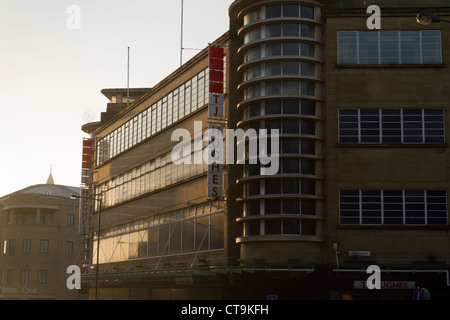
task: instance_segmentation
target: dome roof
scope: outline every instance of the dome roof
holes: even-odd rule
[[[41,184],[39,185],[31,186],[22,190],[13,193],[14,195],[23,194],[37,194],[47,196],[54,196],[64,198],[70,198],[71,195],[79,195],[81,189],[74,187],[66,186],[50,184]]]

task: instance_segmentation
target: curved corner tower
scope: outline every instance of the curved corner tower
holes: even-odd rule
[[[237,125],[241,129],[267,129],[269,134],[271,129],[278,129],[280,134],[280,150],[279,169],[276,175],[263,175],[259,164],[249,164],[248,158],[238,181],[242,191],[239,201],[242,208],[242,215],[236,219],[242,233],[235,241],[240,245],[241,265],[270,264],[283,265],[321,263],[323,254],[324,230],[325,224],[323,142],[324,135],[323,114],[323,84],[322,71],[324,59],[323,54],[323,5],[316,1],[257,0],[237,0],[230,6],[231,29],[236,32],[239,43],[238,54],[241,60],[237,70],[239,82],[235,84],[241,100],[237,105],[241,118]]]

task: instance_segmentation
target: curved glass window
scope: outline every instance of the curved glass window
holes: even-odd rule
[[[251,104],[244,109],[244,118],[249,118],[258,116],[263,115],[262,111],[265,110],[264,114],[268,115],[271,114],[285,114],[310,115],[314,116],[316,113],[315,102],[311,101],[296,99],[287,99],[285,100],[268,100],[268,101]]]
[[[265,9],[265,17],[266,19],[273,18],[281,17],[282,15],[282,6],[280,5],[274,5],[270,6],[266,6]]]
[[[282,94],[289,95],[302,95],[315,96],[315,84],[311,82],[301,81],[287,80],[267,81],[250,86],[244,90],[244,96],[246,100],[254,98],[272,95],[278,95]]]
[[[251,201],[244,203],[244,216],[247,216],[260,215],[260,201],[258,200],[254,201]]]
[[[309,174],[313,175],[316,174],[316,161],[309,159],[287,158],[280,161],[280,167],[279,174]],[[257,164],[246,164],[243,169],[243,176],[246,177],[258,176],[261,175],[261,165]],[[300,154],[300,144],[298,140],[293,142],[294,149],[295,147],[298,152],[290,154]],[[255,185],[256,190],[253,190],[257,193],[253,194],[248,195],[255,195],[259,194],[259,184],[257,188]],[[293,151],[293,148],[289,149]]]
[[[247,69],[244,73],[244,78],[246,81],[262,77],[282,75],[311,76],[315,76],[315,64],[310,62],[288,61],[273,61],[265,63]]]
[[[304,194],[315,195],[315,181],[311,180],[291,179],[266,179],[265,182],[265,190],[264,195],[279,194]],[[266,204],[266,210],[267,208],[267,202]],[[268,201],[273,201],[272,199]],[[280,209],[281,211],[281,204]]]
[[[285,138],[281,139],[281,153],[284,154],[299,154],[301,153],[301,149],[300,142],[298,139],[288,139]]]
[[[244,42],[245,44],[261,39],[284,36],[287,37],[291,36],[294,37],[303,36],[301,37],[315,38],[315,30],[314,26],[306,24],[290,23],[285,23],[283,24],[270,24],[261,26],[253,29],[247,32],[244,36]]]
[[[311,57],[315,57],[315,46],[314,44],[294,42],[276,42],[274,43],[269,43],[258,46],[248,50],[244,55],[244,62],[249,62],[265,57],[288,56],[296,56]]]
[[[261,18],[261,9],[257,9],[250,12],[246,15],[244,17],[244,25],[248,25],[248,24],[256,22],[260,20]]]
[[[244,39],[244,43],[247,43],[261,39],[261,29],[259,28],[255,28],[257,29],[254,29],[245,34]]]
[[[263,11],[264,13],[264,18],[267,19],[285,17],[291,17],[296,18],[300,17],[303,18],[314,19],[314,9],[313,7],[295,4],[287,4],[283,5],[273,5],[259,8],[250,12],[244,16],[244,25],[246,25],[259,21],[263,19]]]

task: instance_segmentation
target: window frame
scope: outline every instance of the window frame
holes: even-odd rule
[[[379,65],[424,65],[435,64],[439,65],[443,63],[443,57],[442,34],[441,30],[381,30],[371,31],[350,30],[346,31],[337,31],[337,65],[341,66],[350,65],[370,66]],[[418,32],[419,40],[419,56],[420,62],[418,63],[410,62],[402,63],[402,59],[408,59],[408,57],[402,55],[402,48],[405,44],[401,39],[407,39],[406,33]],[[361,63],[361,53],[365,51],[361,51],[361,35],[376,34],[377,42],[377,63]],[[394,33],[392,32],[397,32],[398,58],[398,62],[382,62],[383,51],[385,53],[393,50],[381,50],[382,44],[382,39],[381,34]],[[347,60],[343,61],[343,57],[342,53],[344,44],[342,42],[344,33],[355,33],[354,39],[356,40],[355,48],[351,51],[356,51],[356,57],[346,58]],[[438,50],[424,50],[424,36],[424,35],[434,33],[438,35],[429,37],[431,38],[439,36],[439,46]],[[439,51],[438,61],[425,61],[426,57],[425,52],[433,52],[437,53]],[[347,38],[351,40],[352,36]]]
[[[446,189],[341,189],[339,192],[339,225],[344,226],[397,226],[401,227],[418,226],[448,226],[449,221],[448,216],[448,193]],[[392,207],[391,204],[397,204],[399,209],[401,204],[401,216],[395,218],[402,219],[402,223],[386,223],[386,213],[400,210]],[[424,205],[423,212],[424,223],[409,222],[423,218],[412,212],[422,212],[416,209],[421,202]],[[387,201],[392,196],[392,192],[401,192],[401,202]],[[363,216],[363,212],[376,212],[374,204],[380,204],[379,214],[376,216]],[[444,204],[441,202],[436,202],[436,199],[441,201],[445,199],[445,207],[438,210],[434,209],[436,203]],[[430,216],[429,213],[440,211],[447,213],[445,217]],[[370,222],[364,223],[364,219],[373,219],[378,217],[381,221],[377,223]],[[445,223],[430,223],[430,220],[445,219]],[[379,192],[380,201],[368,201],[371,199],[376,199],[375,192]],[[344,223],[342,219],[352,219],[359,222]],[[431,194],[435,192],[445,193],[445,195],[436,196]],[[418,193],[422,193],[423,202],[416,200],[422,196]],[[411,204],[415,205],[413,209],[407,208]],[[349,199],[354,198],[350,201],[342,201],[346,198]],[[395,219],[391,215],[388,219]],[[349,214],[353,211],[353,215]],[[342,214],[346,211],[345,215]]]
[[[445,113],[445,109],[441,108],[381,108],[377,109],[361,108],[340,108],[338,111],[338,143],[345,144],[356,144],[367,145],[371,144],[382,145],[394,144],[413,145],[440,144],[446,143]],[[362,121],[362,116],[367,117],[370,115],[361,113],[368,111],[376,113],[376,109],[378,112],[378,141],[362,141],[369,136],[361,134],[363,129],[362,124],[368,124],[371,122],[367,120]],[[395,116],[400,117],[397,128],[392,128],[393,121],[387,121],[388,116],[394,117]],[[415,130],[420,132],[421,141],[413,141],[413,137],[420,137],[411,133]],[[357,123],[350,118],[346,121],[342,121],[345,117],[357,117]],[[399,111],[399,115],[387,114],[388,111]],[[415,124],[420,124],[420,128],[413,128]],[[398,131],[398,135],[392,134],[393,131]],[[350,131],[355,131],[357,134],[350,134]],[[420,117],[420,119],[414,119],[413,116]],[[443,131],[438,136],[437,131]],[[412,111],[416,111],[417,115],[414,115]],[[347,130],[349,134],[343,134]],[[372,121],[376,127],[377,123]],[[442,128],[433,127],[437,125]],[[388,130],[392,132],[387,134]],[[441,119],[437,120],[438,116]]]

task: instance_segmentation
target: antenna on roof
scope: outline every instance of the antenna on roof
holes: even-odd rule
[[[181,0],[181,35],[180,52],[180,67],[182,66],[183,62],[183,40],[184,22],[184,0]]]
[[[127,107],[129,104],[130,93],[129,78],[130,61],[130,47],[128,47],[128,57],[127,74]]]

